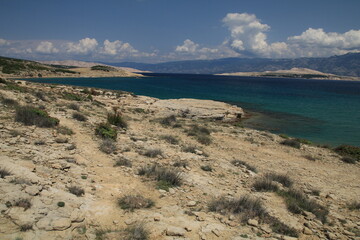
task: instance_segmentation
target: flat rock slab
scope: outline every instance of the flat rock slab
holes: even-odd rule
[[[244,117],[244,112],[242,108],[236,106],[221,102],[209,100],[188,99],[185,98],[181,99],[177,99],[159,100],[153,103],[151,107],[154,110],[158,110],[164,115],[168,115],[173,114],[196,119],[212,119],[216,120],[229,121],[239,119]]]

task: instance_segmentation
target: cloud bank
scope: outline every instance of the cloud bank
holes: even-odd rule
[[[224,41],[215,46],[208,46],[192,40],[188,38],[182,41],[169,52],[162,52],[157,49],[148,52],[139,50],[134,47],[130,43],[119,40],[111,41],[107,39],[100,41],[94,38],[86,37],[77,41],[43,40],[38,41],[20,40],[8,40],[0,37],[0,55],[14,57],[44,60],[63,60],[68,59],[115,62],[116,61],[129,61],[152,62],[200,59],[211,59],[231,57],[255,57],[278,58],[313,57],[324,57],[345,54],[351,52],[360,52],[360,30],[350,30],[344,33],[328,32],[321,28],[315,29],[310,27],[306,30],[298,35],[287,37],[285,40],[277,42],[269,42],[267,34],[271,34],[271,26],[261,21],[255,14],[243,13],[228,13],[222,20],[222,25],[228,29],[228,35],[224,37]]]

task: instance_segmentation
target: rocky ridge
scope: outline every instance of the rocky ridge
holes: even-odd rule
[[[128,228],[140,223],[147,229],[149,239],[353,239],[359,238],[360,226],[359,210],[350,210],[348,204],[357,200],[360,195],[359,163],[352,165],[340,161],[341,156],[328,149],[302,143],[299,149],[280,144],[285,140],[276,134],[243,128],[239,122],[244,113],[242,109],[227,104],[210,101],[185,99],[175,100],[163,100],[117,91],[32,83],[20,81],[7,80],[0,84],[0,174],[0,239],[130,239],[121,235],[129,232]],[[257,191],[254,187],[255,182],[269,173],[281,174],[290,178],[295,188],[300,190],[312,201],[327,209],[326,221],[322,221],[312,212],[302,210],[296,213],[288,210],[285,199],[275,192],[267,191]],[[231,200],[243,196],[249,196],[260,201],[272,222],[256,214],[243,222],[236,213],[210,211],[209,203],[221,196]],[[43,128],[14,121],[18,104],[35,106],[48,112],[50,116],[59,119],[59,125],[54,128]],[[113,151],[106,153],[101,150],[102,140],[94,132],[99,123],[107,121],[108,113],[117,112],[126,120],[127,127],[118,127]],[[152,164],[177,171],[182,181],[181,185],[164,187],[151,177],[141,176],[139,169]],[[120,198],[135,194],[154,201],[153,207],[128,210],[117,204]],[[287,192],[288,187],[276,182],[280,192]],[[83,114],[87,120],[76,120],[74,113]],[[149,150],[159,150],[158,154],[148,155]],[[212,141],[201,142],[203,134]],[[73,191],[74,187],[84,191]],[[198,130],[202,135],[196,135]]]

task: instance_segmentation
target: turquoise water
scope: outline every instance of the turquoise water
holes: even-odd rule
[[[266,78],[217,76],[209,75],[171,74],[150,74],[146,78],[83,78],[29,79],[33,81],[47,83],[54,83],[112,89],[129,91],[139,95],[145,95],[163,99],[174,98],[186,98],[209,99],[223,101],[238,105],[247,110],[259,112],[244,124],[260,129],[265,129],[277,133],[283,133],[294,137],[305,138],[317,143],[334,145],[349,144],[360,146],[360,82],[342,81]]]

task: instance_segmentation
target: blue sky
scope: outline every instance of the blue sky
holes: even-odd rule
[[[104,0],[100,1],[90,0],[46,0],[31,1],[27,0],[1,0],[0,17],[0,55],[39,60],[57,60],[74,59],[78,60],[120,62],[124,61],[155,62],[194,59],[209,59],[225,57],[263,57],[284,58],[328,56],[360,51],[360,0],[243,0]]]

